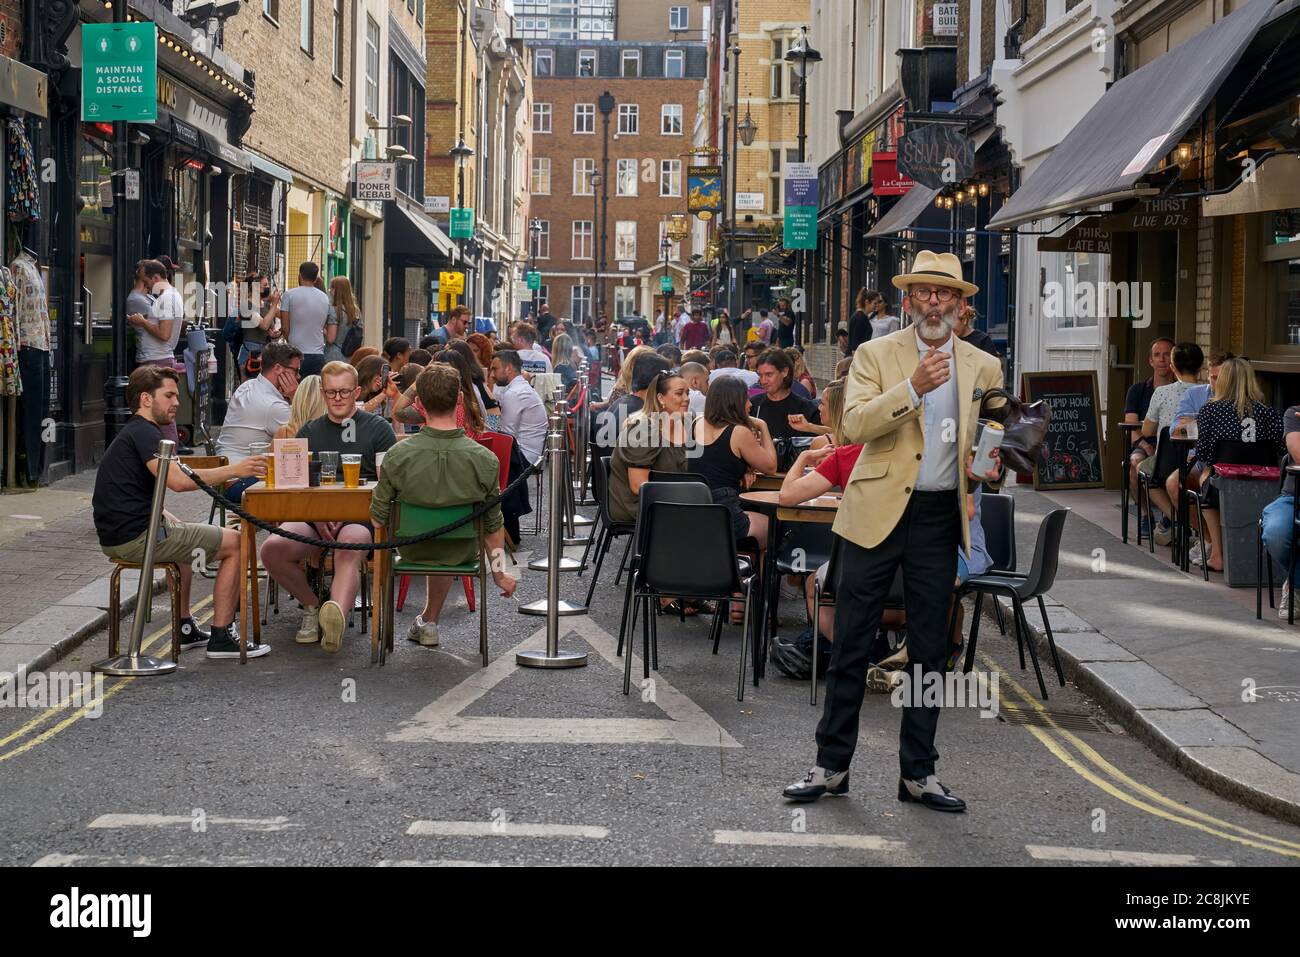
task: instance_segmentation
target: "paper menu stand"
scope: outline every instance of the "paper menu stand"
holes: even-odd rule
[[[275,482],[277,488],[306,488],[309,484],[309,452],[307,439],[290,438],[273,440],[273,453],[275,457]]]

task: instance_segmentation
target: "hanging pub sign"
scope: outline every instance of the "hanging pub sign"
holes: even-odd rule
[[[1043,236],[1038,238],[1038,251],[1087,253],[1109,255],[1112,250],[1112,234],[1102,226],[1102,217],[1090,217],[1077,224],[1061,236]]]
[[[879,152],[873,154],[872,169],[872,194],[878,196],[899,196],[904,194],[915,185],[915,181],[898,173],[897,154],[893,152]]]
[[[1178,230],[1190,228],[1194,221],[1192,201],[1188,198],[1157,198],[1141,200],[1132,208],[1106,216],[1101,221],[1102,227],[1113,232]]]
[[[376,201],[390,201],[396,199],[395,190],[396,164],[371,161],[358,161],[355,165],[354,180],[355,198],[359,200]]]
[[[927,124],[910,128],[899,140],[897,151],[898,157],[897,168],[901,174],[932,189],[938,189],[970,178],[974,173],[976,145],[969,137],[951,125],[939,124]]]
[[[697,214],[701,212],[716,213],[722,210],[722,184],[721,167],[716,165],[709,166],[693,166],[688,168],[688,213]]]
[[[122,121],[144,123],[157,123],[157,41],[156,24],[152,22],[82,24],[82,84],[81,119],[85,122]]]

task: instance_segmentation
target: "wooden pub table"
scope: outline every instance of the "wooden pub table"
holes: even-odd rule
[[[242,508],[260,520],[277,523],[302,522],[371,522],[370,505],[374,482],[364,482],[358,488],[348,488],[341,484],[303,488],[269,489],[260,481],[244,491]],[[244,520],[240,532],[240,600],[239,607],[241,662],[245,664],[251,593],[251,626],[254,640],[260,639],[259,582],[255,525]],[[371,637],[373,648],[378,640],[382,613],[379,602],[381,591],[380,574],[372,575],[372,596]],[[375,541],[380,542],[386,538],[385,529],[375,529]]]
[[[769,519],[766,557],[763,566],[757,613],[758,627],[754,632],[754,651],[756,658],[755,683],[765,672],[767,643],[775,628],[776,593],[780,586],[780,577],[775,570],[781,523],[785,522],[827,524],[834,522],[842,498],[841,494],[827,494],[794,506],[780,506],[778,491],[761,490],[741,493],[740,498],[743,509],[767,515]]]

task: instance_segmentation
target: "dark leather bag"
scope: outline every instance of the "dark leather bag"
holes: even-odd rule
[[[1046,438],[1051,417],[1051,407],[1043,400],[1027,403],[1003,389],[991,389],[982,396],[980,416],[997,422],[1002,425],[1005,431],[1000,454],[1004,464],[1019,473],[1031,475],[1035,474],[1041,449]],[[991,400],[1004,399],[1000,405],[992,405]]]

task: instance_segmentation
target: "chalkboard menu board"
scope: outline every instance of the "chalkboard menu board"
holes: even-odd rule
[[[1102,437],[1099,411],[1098,382],[1095,370],[1023,373],[1022,393],[1026,402],[1045,401],[1052,409],[1047,437],[1041,449],[1033,481],[1035,488],[1045,487],[1066,489],[1102,487],[1103,483]]]

